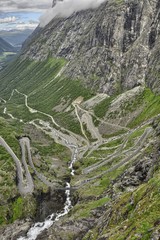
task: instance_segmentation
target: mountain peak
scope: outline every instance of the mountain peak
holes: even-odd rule
[[[5,224],[0,230],[0,234],[4,240],[11,239],[54,239],[69,240],[77,239],[82,240],[123,239],[159,239],[160,233],[159,197],[160,181],[160,60],[160,0],[149,1],[143,0],[66,0],[62,2],[54,1],[53,6],[46,15],[50,13],[51,20],[42,27],[39,26],[23,47],[21,55],[4,69],[0,73],[0,191],[0,224]],[[52,13],[57,13],[59,6],[64,12],[70,11],[71,15],[58,15],[54,18]],[[96,8],[89,5],[82,9],[82,5],[92,3],[103,3]],[[69,8],[73,3],[76,8]],[[70,211],[69,215],[63,218]]]
[[[32,43],[29,48],[24,49],[23,54],[25,58],[27,57],[38,60],[46,59],[48,56],[65,58],[69,63],[65,69],[65,73],[69,78],[80,79],[88,86],[111,95],[121,91],[127,90],[139,85],[143,85],[147,82],[150,86],[159,91],[159,85],[157,80],[153,80],[155,76],[146,77],[146,75],[152,75],[154,71],[148,71],[155,65],[154,56],[154,51],[159,51],[158,39],[159,39],[158,11],[159,11],[158,3],[154,2],[147,2],[142,0],[137,2],[129,1],[113,1],[104,1],[98,8],[86,9],[75,13],[66,18],[57,17],[51,20],[49,24],[44,27],[38,34]],[[154,63],[153,65],[148,65],[151,59]],[[56,11],[58,4],[52,10]],[[151,15],[150,9],[153,10]],[[66,12],[69,10],[66,7]]]
[[[53,8],[57,3],[58,2],[62,2],[64,0],[53,0],[52,7]]]

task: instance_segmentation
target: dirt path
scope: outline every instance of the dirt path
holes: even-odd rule
[[[87,141],[89,145],[89,140],[87,136],[83,127],[83,124],[80,117],[78,113],[77,104],[73,103],[72,102],[73,108],[74,106],[76,116],[80,124],[81,131],[86,140],[87,140]]]

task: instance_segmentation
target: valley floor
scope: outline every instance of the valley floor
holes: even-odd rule
[[[39,207],[34,203],[32,207],[28,201],[28,193],[30,198],[34,198],[32,194],[34,188],[38,191],[47,193],[49,188],[58,189],[65,193],[64,179],[69,179],[71,186],[71,197],[73,206],[68,215],[58,221],[44,233],[39,232],[41,237],[36,239],[77,239],[78,235],[81,239],[159,239],[159,211],[159,160],[160,156],[159,151],[159,137],[160,117],[159,113],[154,116],[148,117],[143,118],[143,109],[141,112],[143,119],[140,124],[136,124],[135,117],[137,113],[137,107],[121,116],[121,122],[119,116],[113,120],[107,115],[115,112],[119,114],[114,106],[117,98],[112,101],[106,112],[106,117],[99,116],[99,110],[109,97],[103,95],[97,96],[98,102],[94,97],[89,100],[85,101],[80,97],[74,100],[71,105],[72,111],[72,118],[79,123],[81,134],[77,134],[66,128],[59,125],[55,119],[50,114],[34,108],[29,105],[28,101],[29,97],[15,88],[11,94],[8,101],[2,98],[1,103],[2,113],[1,126],[5,120],[8,125],[1,129],[1,145],[11,156],[8,160],[13,168],[9,170],[15,175],[14,171],[17,169],[17,188],[15,196],[17,203],[14,200],[10,214],[5,207],[1,207],[1,211],[2,215],[1,219],[2,223],[7,223],[6,218],[9,213],[12,217],[13,224],[1,228],[2,239],[14,239],[19,236],[24,235],[31,225],[32,220],[14,220],[34,216],[35,214],[35,209]],[[24,106],[31,117],[23,119],[23,112],[20,119],[11,105],[19,96]],[[19,142],[21,146],[22,162],[11,149],[17,151],[19,145],[13,146],[13,140],[17,142],[14,128],[19,131]],[[28,214],[21,210],[16,210],[22,203],[22,209],[25,203],[29,204],[26,211],[30,208],[34,209],[33,213]],[[50,143],[58,147],[55,153],[59,155],[54,157],[53,149],[49,150]],[[4,162],[1,167],[2,179],[7,177],[5,174]],[[6,207],[12,194],[4,197],[2,201],[6,201]],[[69,155],[73,155],[69,167],[72,171],[67,171],[69,159]],[[13,182],[8,191],[15,189],[14,179]],[[142,94],[143,89],[137,88],[138,95]],[[66,160],[63,159],[63,151],[68,155]],[[123,103],[129,100],[123,95]],[[5,150],[4,149],[1,156],[3,162]],[[45,210],[44,217],[51,212]],[[23,201],[23,195],[27,195],[27,199]],[[123,121],[128,118],[128,125]],[[28,163],[24,159],[28,155]],[[12,141],[9,139],[12,133]],[[42,198],[44,205],[46,200]],[[10,142],[10,147],[6,142]],[[28,153],[24,153],[27,148]],[[10,231],[14,225],[14,230]],[[22,179],[25,175],[26,180]],[[22,197],[18,197],[20,193]],[[137,119],[140,118],[138,114]],[[31,147],[29,137],[31,140]],[[54,211],[57,209],[50,209]],[[63,204],[62,200],[61,209]]]

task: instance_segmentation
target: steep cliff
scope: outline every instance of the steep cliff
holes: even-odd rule
[[[24,44],[21,54],[16,61],[0,73],[0,134],[6,141],[19,158],[24,162],[23,145],[19,147],[19,139],[25,138],[24,142],[31,141],[30,148],[24,146],[27,152],[23,171],[22,184],[29,185],[27,178],[28,172],[35,188],[24,197],[19,190],[17,168],[12,158],[3,146],[0,146],[0,159],[2,163],[0,167],[0,186],[2,194],[0,198],[0,224],[5,225],[0,228],[1,240],[15,239],[26,235],[30,228],[28,235],[33,240],[38,231],[37,239],[68,240],[159,240],[160,236],[160,132],[160,64],[159,60],[160,42],[160,1],[139,0],[107,0],[97,8],[74,12],[71,16],[64,18],[55,18],[44,27],[39,26]],[[65,203],[66,190],[70,196]],[[45,218],[51,211],[54,215]],[[38,221],[43,221],[40,223],[32,224]],[[58,1],[53,1],[53,8],[54,4]]]
[[[41,29],[36,37],[28,47],[23,49],[23,57],[38,60],[46,59],[48,55],[55,57],[63,57],[68,60],[68,64],[64,72],[68,77],[81,79],[86,85],[102,92],[111,94],[130,89],[138,85],[147,85],[159,92],[159,79],[154,70],[158,65],[158,58],[155,60],[155,53],[158,56],[159,48],[159,40],[160,24],[159,26],[160,11],[159,7],[160,1],[137,0],[135,1],[130,0],[128,1],[109,0],[102,4],[98,9],[94,9],[77,12],[66,18],[55,18],[45,27]]]

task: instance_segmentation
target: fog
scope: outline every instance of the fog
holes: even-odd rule
[[[91,8],[95,8],[99,6],[102,3],[106,1],[107,0],[67,0],[59,1],[57,0],[57,2],[55,6],[47,11],[40,19],[40,27],[43,27],[50,22],[53,18],[58,17],[68,17],[73,13],[78,11],[87,9]]]

